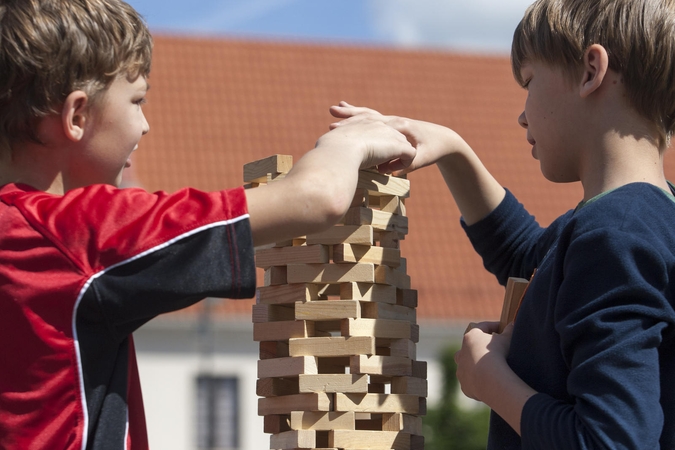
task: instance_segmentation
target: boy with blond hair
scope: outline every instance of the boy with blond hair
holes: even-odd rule
[[[470,325],[457,355],[458,377],[465,394],[492,407],[488,449],[675,449],[675,196],[664,175],[663,157],[675,127],[675,3],[671,0],[539,0],[529,7],[513,36],[512,65],[516,80],[529,91],[524,110],[518,120],[546,179],[560,183],[581,181],[584,197],[579,205],[543,229],[518,201],[491,176],[472,150],[457,134],[439,125],[389,116],[343,103],[332,108],[338,127],[363,120],[379,119],[407,135],[419,151],[408,171],[436,163],[462,214],[462,224],[485,265],[504,285],[509,277],[532,277],[514,323],[497,335],[498,323],[488,322]]]
[[[360,167],[402,168],[413,159],[415,151],[402,134],[376,121],[327,133],[294,167],[283,181],[246,192],[241,188],[209,193],[186,188],[173,194],[118,188],[122,172],[149,126],[141,109],[148,87],[152,47],[151,36],[139,15],[122,0],[0,0],[0,293],[0,449],[144,449],[148,447],[138,373],[131,333],[156,315],[183,308],[209,296],[236,298],[252,297],[256,284],[252,247],[322,230],[337,222],[351,204]]]

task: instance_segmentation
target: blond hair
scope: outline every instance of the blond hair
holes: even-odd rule
[[[675,0],[538,0],[529,7],[514,34],[511,57],[514,76],[520,84],[525,85],[520,72],[523,64],[529,60],[543,62],[563,69],[571,81],[581,74],[584,53],[592,44],[600,44],[607,50],[609,58],[609,68],[622,76],[629,103],[639,114],[658,127],[660,144],[667,145],[675,129]]]
[[[130,80],[149,75],[151,62],[152,40],[148,29],[142,18],[130,5],[120,0],[0,0],[0,149],[10,149],[13,142],[28,140],[39,142],[35,129],[36,120],[58,112],[59,107],[70,93],[76,90],[83,90],[95,101],[98,95],[108,87],[117,76],[126,76]]]

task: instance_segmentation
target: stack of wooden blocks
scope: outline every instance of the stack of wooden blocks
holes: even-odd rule
[[[257,390],[259,397],[258,414],[264,417],[264,431],[271,434],[270,449],[399,450],[419,450],[424,448],[421,417],[426,413],[426,362],[416,360],[416,344],[419,339],[419,327],[416,323],[417,292],[411,289],[405,261],[400,255],[399,242],[409,230],[404,201],[409,195],[409,180],[361,170],[355,200],[341,223],[325,232],[298,238],[256,251],[256,265],[265,270],[264,285],[258,289],[256,304],[253,308],[254,340],[260,342]],[[249,188],[279,180],[292,168],[292,157],[277,155],[245,165],[244,178]]]

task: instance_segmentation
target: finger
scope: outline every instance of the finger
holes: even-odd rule
[[[464,332],[465,335],[468,331],[469,331],[473,329],[478,327],[478,324],[473,322],[470,322]]]
[[[514,327],[513,321],[505,327],[501,334],[501,335],[506,336],[509,338],[512,336]]]
[[[487,334],[497,333],[499,329],[499,322],[493,321],[485,321],[476,324],[476,328],[478,328],[482,331]]]

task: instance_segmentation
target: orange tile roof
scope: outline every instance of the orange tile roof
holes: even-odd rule
[[[508,58],[447,53],[438,51],[407,51],[373,47],[355,47],[156,36],[149,102],[145,108],[151,128],[134,157],[135,176],[146,189],[173,191],[185,186],[214,190],[241,185],[243,164],[277,153],[293,155],[296,159],[313,147],[317,137],[326,132],[332,120],[327,107],[341,100],[386,112],[444,124],[456,130],[468,141],[497,179],[517,196],[544,226],[581,199],[580,185],[555,185],[543,179],[517,120],[526,94],[513,80]],[[410,174],[411,196],[407,202],[410,232],[402,246],[414,288],[419,291],[419,316],[423,319],[498,319],[504,291],[483,268],[459,225],[459,214],[436,167]],[[250,313],[251,301],[226,301],[220,309],[223,314]],[[667,173],[675,174],[672,162]]]

